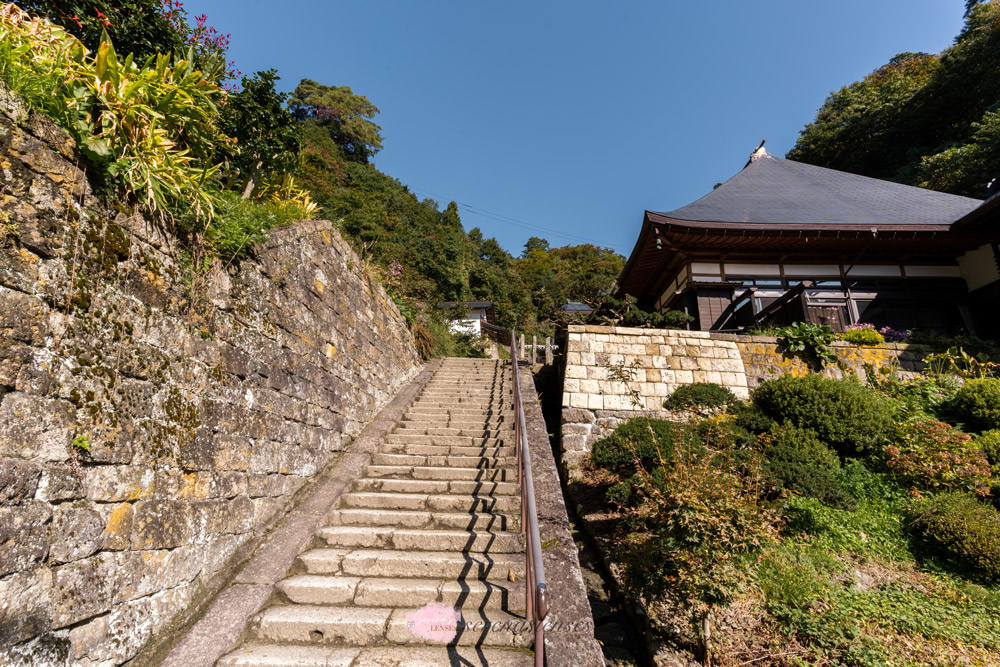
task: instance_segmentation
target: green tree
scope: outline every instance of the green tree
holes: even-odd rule
[[[218,123],[220,129],[235,141],[225,155],[230,182],[243,181],[243,199],[250,198],[261,176],[288,173],[296,166],[301,145],[301,126],[292,119],[284,105],[287,95],[276,91],[275,84],[278,79],[276,70],[271,69],[242,77],[242,90],[229,96],[221,111]]]
[[[869,176],[982,198],[987,183],[992,179],[1000,148],[1000,127],[996,116],[1000,103],[1000,19],[1000,1],[969,3],[965,26],[953,45],[938,55],[904,52],[870,75],[830,95],[811,124],[805,126],[788,158]]]
[[[364,96],[357,95],[347,86],[336,87],[323,85],[308,79],[303,79],[296,88],[290,100],[290,107],[295,118],[302,120],[313,120],[326,129],[347,160],[358,162],[365,162],[382,148],[381,127],[371,120],[380,110]]]

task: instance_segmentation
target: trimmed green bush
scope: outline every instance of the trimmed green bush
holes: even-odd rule
[[[926,499],[913,505],[910,511],[912,525],[919,535],[928,542],[962,563],[991,578],[1000,577],[1000,514],[997,510],[978,501],[974,497],[960,493],[944,493]]]
[[[954,401],[954,407],[957,417],[962,420],[968,430],[975,432],[981,432],[994,429],[1000,429],[1000,379],[994,378],[968,380],[957,392]]]
[[[831,505],[842,507],[853,507],[853,500],[840,486],[840,461],[836,453],[820,441],[813,431],[802,429],[789,424],[773,427],[767,437],[770,441],[764,452],[766,459],[761,469],[773,492],[787,489],[805,496],[818,498]]]
[[[632,466],[637,459],[645,468],[659,463],[661,459],[667,461],[672,459],[675,444],[680,440],[684,431],[683,425],[665,420],[638,418],[628,421],[618,426],[612,434],[596,442],[591,453],[591,460],[594,465],[612,471],[616,471]]]
[[[985,453],[991,465],[996,466],[1000,466],[1000,429],[994,429],[985,432],[976,439],[975,444],[978,447]]]
[[[733,423],[751,433],[759,434],[769,431],[776,422],[751,401],[738,401],[729,406],[728,413],[733,415]]]
[[[893,427],[896,408],[893,403],[876,392],[854,381],[829,379],[817,374],[798,377],[788,375],[762,383],[752,394],[751,400],[764,414],[780,423],[790,423],[800,428],[813,430],[820,440],[834,448],[842,457],[855,456],[879,448],[886,440]]]
[[[705,408],[716,408],[728,405],[736,401],[736,396],[727,388],[712,382],[698,382],[688,385],[683,385],[677,388],[663,403],[663,407],[669,410],[687,410],[698,407]]]
[[[877,345],[885,342],[884,336],[870,324],[857,324],[849,326],[844,332],[839,334],[839,338],[844,341],[859,345]]]

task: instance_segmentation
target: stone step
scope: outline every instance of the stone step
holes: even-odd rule
[[[535,636],[529,625],[520,617],[502,611],[474,612],[455,622],[455,632],[441,638],[430,632],[431,627],[448,626],[448,617],[438,618],[433,612],[410,609],[395,609],[384,607],[330,607],[311,605],[272,606],[260,614],[252,635],[258,640],[369,647],[380,644],[415,645],[439,645],[445,642],[462,646],[530,647]]]
[[[245,645],[224,657],[216,664],[220,667],[422,667],[456,665],[488,665],[492,667],[530,667],[534,665],[534,659],[529,652],[514,649],[452,646],[381,646],[366,648],[253,643]]]
[[[503,512],[515,513],[520,511],[520,500],[515,496],[502,496],[497,498],[486,496],[477,496],[433,495],[406,493],[350,492],[342,495],[338,503],[338,508],[359,508],[393,510],[427,510],[437,512],[459,512],[480,513]]]
[[[524,584],[487,581],[343,576],[311,575],[296,575],[278,582],[277,587],[287,601],[294,604],[333,606],[390,607],[420,607],[434,602],[471,612],[486,610],[524,611]]]
[[[400,479],[433,480],[466,480],[508,482],[517,482],[517,472],[516,467],[508,469],[500,468],[471,468],[420,466],[381,465],[370,465],[365,468],[365,478],[386,477]]]
[[[385,444],[415,444],[484,447],[495,447],[502,446],[503,438],[489,437],[455,436],[439,435],[422,435],[396,432],[386,435],[384,440]]]
[[[405,529],[393,527],[353,526],[338,525],[322,528],[316,536],[332,548],[382,548],[421,551],[457,551],[501,553],[518,553],[523,551],[524,537],[518,532],[490,532],[484,531]]]
[[[512,444],[495,447],[460,446],[408,444],[385,444],[380,447],[380,453],[393,454],[400,454],[416,456],[463,456],[486,457],[516,457],[516,451]]]
[[[461,428],[423,425],[403,422],[394,429],[392,433],[403,435],[460,436],[478,438],[497,438],[508,433],[513,429],[491,429],[482,424],[468,428]]]
[[[452,551],[412,551],[381,549],[359,549],[351,550],[327,548],[308,549],[297,557],[301,573],[315,575],[336,575],[370,577],[430,578],[437,579],[508,581],[512,573],[515,581],[524,581],[525,558],[522,554],[460,552]]]
[[[467,419],[475,419],[502,418],[511,419],[514,411],[508,407],[502,410],[498,409],[456,408],[452,406],[437,407],[419,406],[411,406],[405,414],[404,418],[418,417],[422,418],[447,417],[453,417]]]
[[[400,428],[479,428],[493,430],[513,430],[513,419],[502,417],[485,417],[481,419],[468,419],[461,415],[454,417],[443,415],[427,415],[423,416],[406,416],[398,423]]]
[[[354,483],[351,490],[363,492],[459,494],[474,495],[491,495],[495,496],[520,494],[516,483],[506,482],[447,480],[401,479],[385,478],[361,478]]]
[[[456,512],[438,512],[407,510],[388,511],[368,508],[347,508],[332,510],[327,514],[327,525],[376,526],[392,526],[410,528],[465,530],[497,530],[504,531],[515,530],[519,523],[519,512],[515,515]]]
[[[518,464],[515,457],[499,457],[495,458],[471,456],[427,456],[385,453],[377,453],[371,456],[373,465],[406,466],[449,467],[468,468],[499,468],[514,467]]]

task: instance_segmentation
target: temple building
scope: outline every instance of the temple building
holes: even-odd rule
[[[984,201],[880,180],[774,157],[759,147],[742,171],[696,202],[670,212],[645,212],[640,235],[618,282],[618,295],[631,294],[649,311],[683,310],[692,316],[691,329],[735,331],[756,326],[804,321],[830,324],[836,331],[856,322],[950,334],[961,328],[985,338],[1000,338],[1000,196]]]

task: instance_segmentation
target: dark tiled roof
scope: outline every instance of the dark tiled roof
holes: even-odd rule
[[[579,302],[575,302],[567,301],[567,303],[561,306],[560,305],[560,310],[567,311],[592,311],[595,309],[593,307],[587,304]]]
[[[980,200],[914,187],[765,155],[747,166],[712,192],[685,207],[658,215],[685,221],[793,224],[809,223],[824,224],[860,224],[877,226],[934,224],[948,225],[983,204]]]

